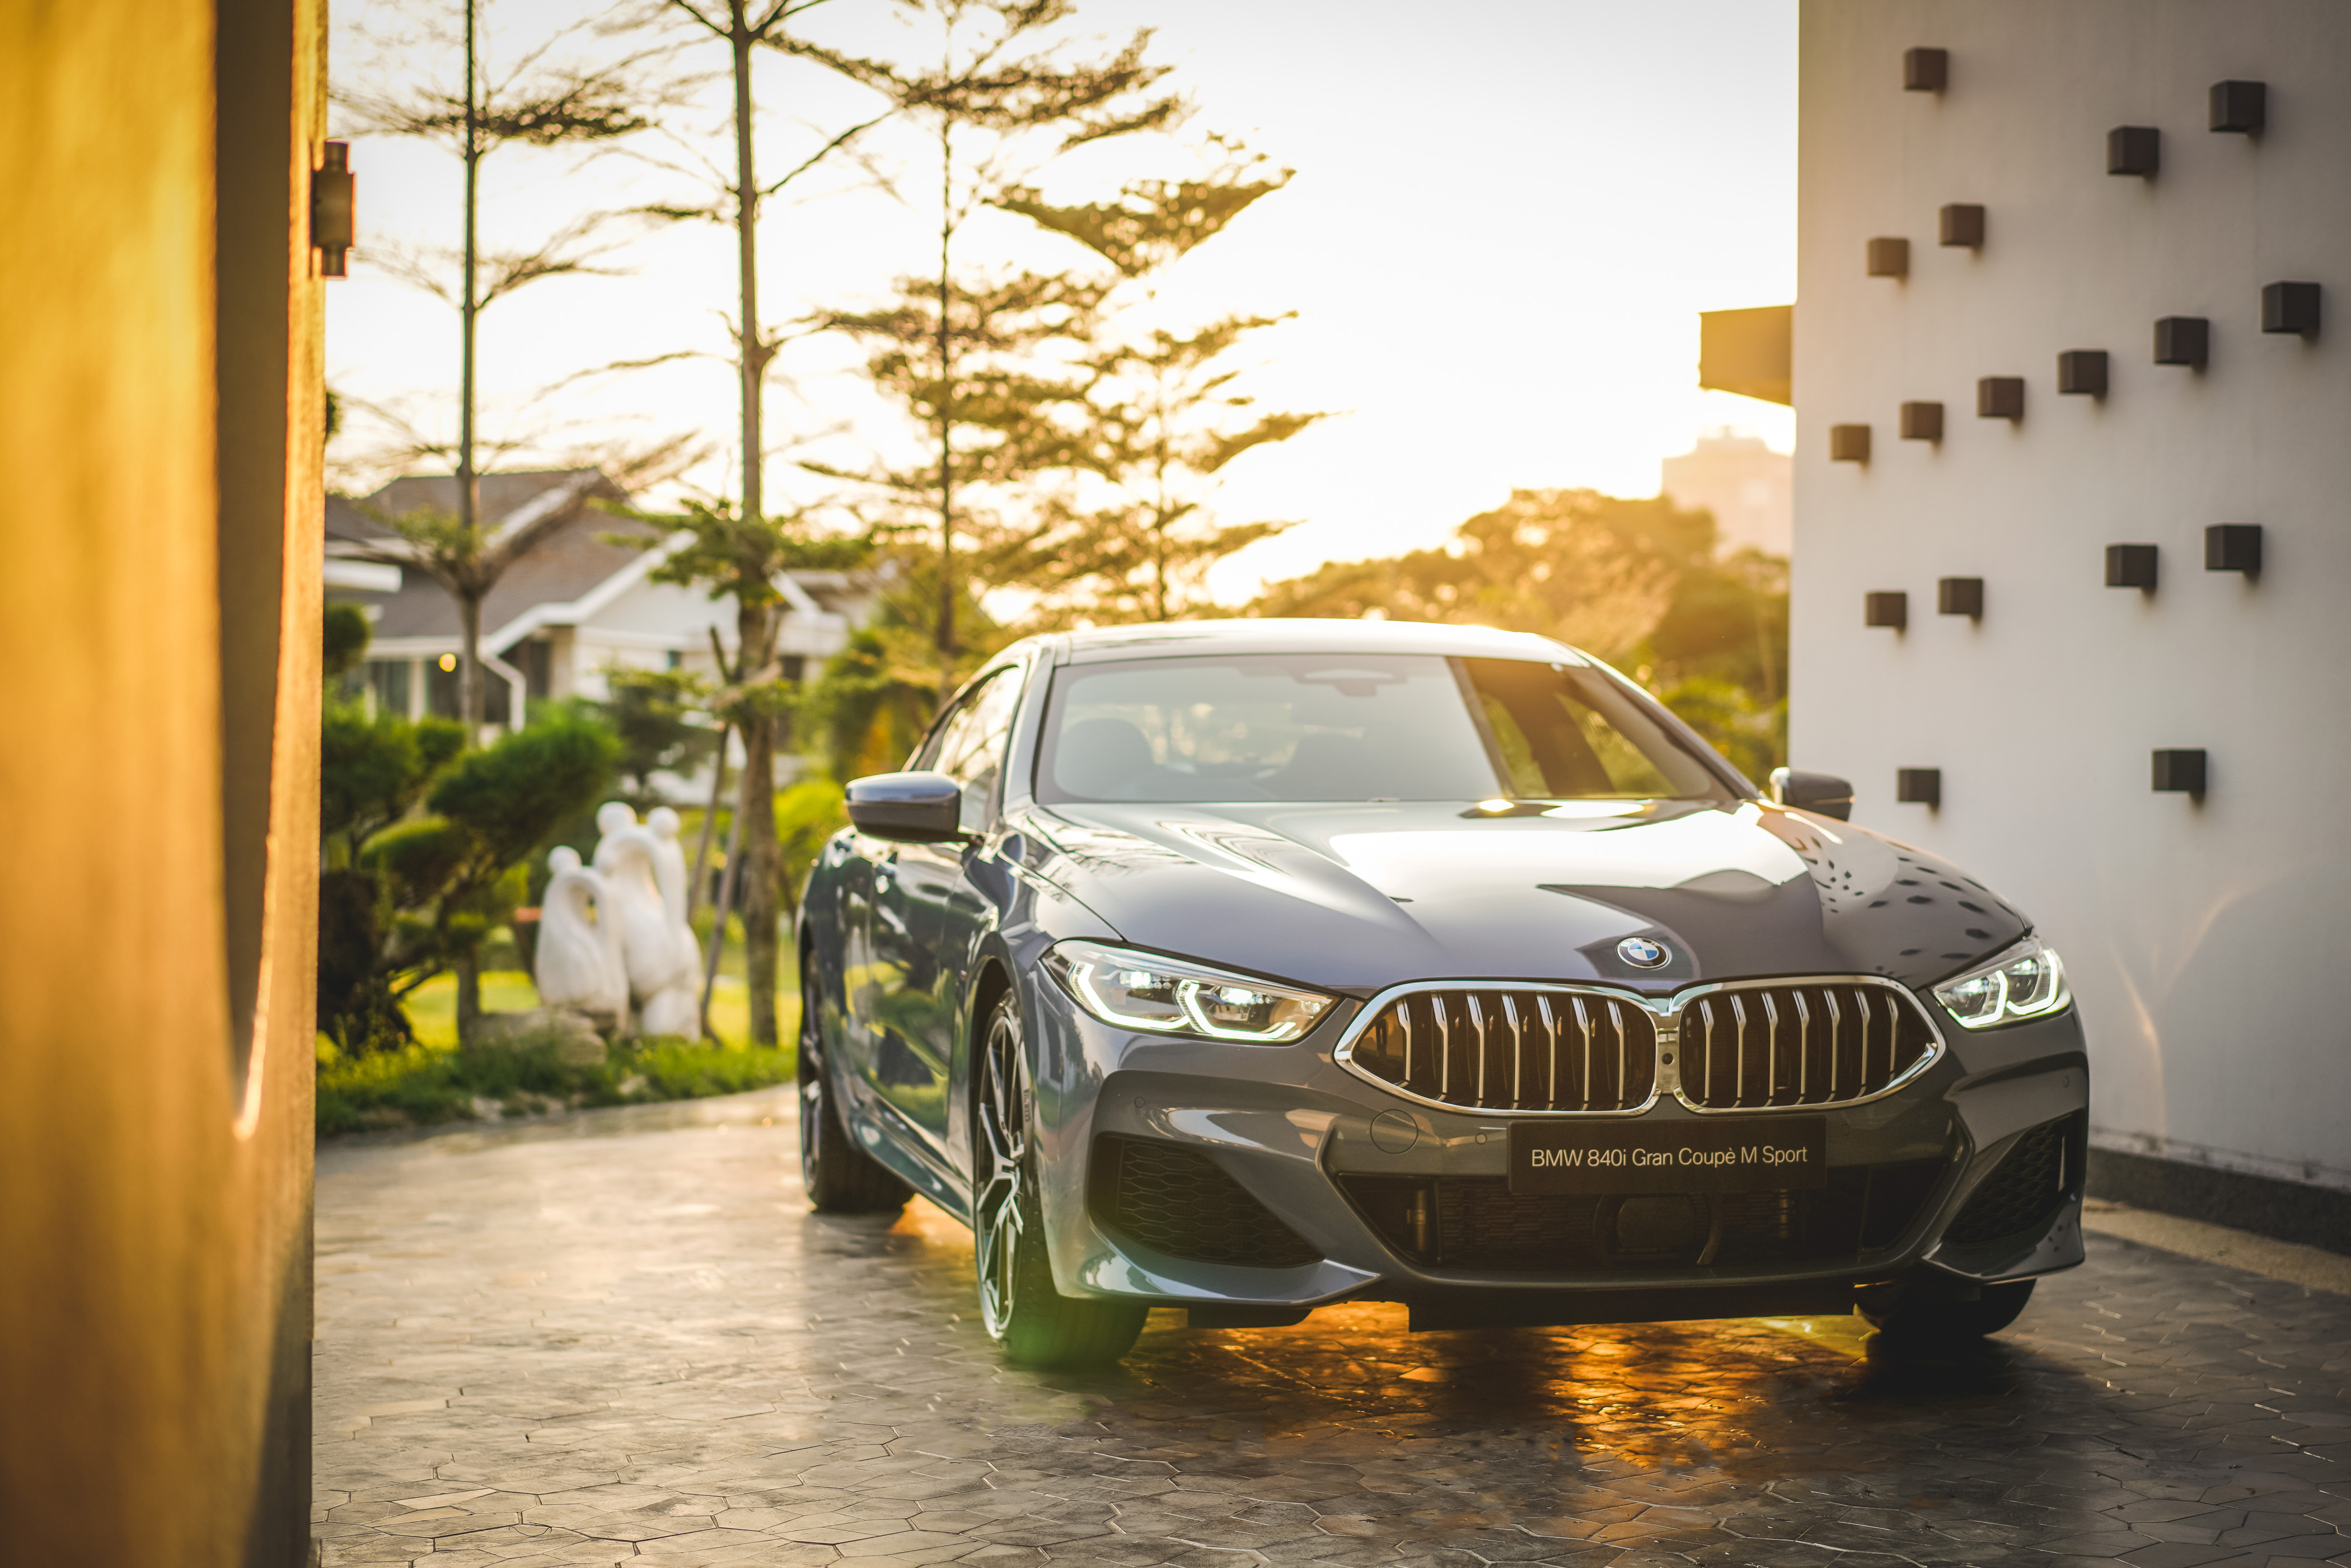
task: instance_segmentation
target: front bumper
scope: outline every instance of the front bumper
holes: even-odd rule
[[[1352,1008],[1296,1045],[1268,1047],[1173,1040],[1117,1030],[1083,1013],[1048,981],[1029,994],[1037,1031],[1044,1215],[1057,1283],[1066,1294],[1136,1298],[1216,1312],[1279,1314],[1348,1298],[1409,1302],[1416,1325],[1640,1321],[1846,1311],[1856,1285],[1932,1275],[1935,1289],[1955,1291],[2053,1271],[2080,1263],[2081,1127],[2088,1080],[2079,1025],[2073,1012],[1959,1040],[1921,1076],[1883,1099],[1826,1112],[1830,1186],[1820,1194],[1696,1198],[1688,1244],[1639,1250],[1609,1200],[1515,1199],[1506,1189],[1507,1113],[1430,1107],[1387,1092],[1331,1060]],[[1162,1249],[1136,1234],[1166,1239],[1166,1228],[1123,1224],[1100,1176],[1121,1139],[1214,1165],[1303,1245]],[[2055,1185],[2015,1203],[2018,1169],[2006,1159],[2045,1156],[2059,1138]],[[1692,1114],[1668,1099],[1645,1113],[1659,1120]]]

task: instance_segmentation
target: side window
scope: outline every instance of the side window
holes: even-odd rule
[[[1007,669],[993,675],[964,701],[941,729],[925,768],[946,774],[962,785],[961,823],[966,831],[984,831],[992,795],[1001,770],[1020,689],[1018,669]]]

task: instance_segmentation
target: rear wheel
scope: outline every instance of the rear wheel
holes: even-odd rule
[[[975,1144],[974,1236],[982,1322],[1014,1364],[1071,1367],[1114,1361],[1133,1346],[1148,1312],[1143,1303],[1063,1296],[1055,1287],[1045,1243],[1020,1019],[1013,998],[1008,992],[991,1010],[982,1053]]]
[[[810,977],[804,980],[798,1063],[800,1154],[803,1183],[813,1209],[831,1213],[885,1212],[899,1209],[910,1199],[911,1190],[901,1179],[849,1139],[822,1057],[821,988],[805,955],[801,970]]]
[[[1881,1296],[1864,1291],[1857,1309],[1861,1316],[1896,1345],[1922,1348],[1959,1344],[1997,1333],[2011,1324],[2029,1303],[2036,1281],[2027,1280],[1983,1286],[1978,1300],[1963,1301],[1923,1300],[1905,1292],[1898,1285]]]

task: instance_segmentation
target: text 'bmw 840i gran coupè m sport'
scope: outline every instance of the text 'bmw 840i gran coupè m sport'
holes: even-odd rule
[[[1114,629],[1033,637],[1003,652],[950,703],[906,770],[851,784],[850,818],[812,872],[800,915],[802,1150],[807,1189],[820,1210],[893,1209],[917,1192],[973,1228],[984,1322],[1014,1361],[1070,1364],[1123,1354],[1153,1306],[1185,1308],[1193,1324],[1281,1325],[1343,1299],[1405,1302],[1415,1329],[1859,1312],[1891,1336],[1954,1339],[2005,1327],[2041,1275],[2078,1263],[2087,1063],[2061,963],[2022,915],[1966,873],[1848,821],[1851,789],[1826,775],[1779,772],[1767,797],[1637,686],[1559,643],[1475,628],[1330,621],[1248,621]]]

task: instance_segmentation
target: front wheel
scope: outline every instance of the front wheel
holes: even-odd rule
[[[813,1209],[833,1213],[888,1212],[902,1208],[913,1194],[901,1179],[849,1139],[822,1058],[821,988],[812,977],[804,984],[798,1062],[800,1158],[803,1184]],[[803,974],[811,968],[804,956]]]
[[[981,1317],[988,1333],[1016,1365],[1078,1366],[1115,1361],[1133,1346],[1148,1312],[1143,1303],[1061,1295],[1056,1289],[1045,1242],[1020,1018],[1014,999],[1008,992],[990,1013],[981,1063],[975,1145],[974,1236]]]
[[[1888,1295],[1873,1298],[1866,1291],[1857,1309],[1864,1319],[1896,1345],[1916,1348],[1954,1346],[1997,1333],[2010,1326],[2026,1308],[2037,1281],[2027,1280],[1983,1286],[1978,1300],[1962,1301],[1907,1299],[1898,1286]]]

